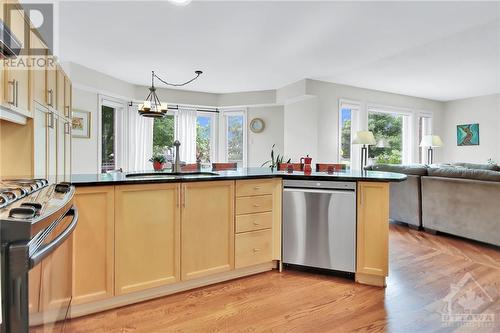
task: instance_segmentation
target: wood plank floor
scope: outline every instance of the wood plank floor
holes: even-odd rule
[[[105,333],[132,332],[336,332],[500,332],[500,251],[496,248],[448,236],[434,235],[412,230],[398,224],[390,224],[390,274],[386,289],[359,285],[347,279],[288,270],[281,273],[274,271],[219,284],[72,320],[67,325],[65,332],[101,332]],[[487,300],[484,311],[495,315],[494,327],[472,328],[442,326],[441,313],[445,305],[443,299],[450,291],[450,285],[458,283],[468,271],[491,296],[493,300]]]

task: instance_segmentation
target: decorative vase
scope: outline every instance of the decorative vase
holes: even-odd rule
[[[164,169],[165,167],[165,163],[161,163],[161,162],[156,161],[154,162],[153,163],[153,167],[155,171],[160,171]]]

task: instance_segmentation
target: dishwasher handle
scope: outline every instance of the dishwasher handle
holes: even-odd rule
[[[300,188],[286,187],[285,189],[284,187],[284,192],[292,192],[313,193],[317,193],[332,194],[337,193],[341,194],[350,193],[355,193],[355,189],[318,189]]]

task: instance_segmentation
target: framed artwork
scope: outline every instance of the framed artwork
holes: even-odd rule
[[[457,125],[457,145],[460,146],[466,146],[479,145],[480,140],[479,139],[479,124],[474,124]]]
[[[72,137],[77,138],[90,138],[91,128],[91,113],[87,111],[73,110],[72,115]]]

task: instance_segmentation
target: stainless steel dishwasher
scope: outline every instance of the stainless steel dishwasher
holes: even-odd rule
[[[285,180],[283,198],[283,263],[346,272],[355,272],[356,236],[356,182],[346,182],[299,180]]]

